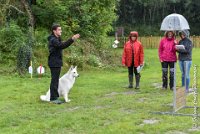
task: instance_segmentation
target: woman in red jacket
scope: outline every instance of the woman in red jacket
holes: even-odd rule
[[[123,66],[127,66],[128,68],[129,85],[128,88],[133,88],[133,73],[134,71],[136,82],[136,89],[139,89],[140,75],[141,74],[137,72],[137,68],[138,66],[142,66],[144,62],[144,56],[143,47],[141,43],[137,40],[138,38],[138,32],[134,31],[129,33],[129,40],[125,43],[123,53],[122,60],[122,64]]]

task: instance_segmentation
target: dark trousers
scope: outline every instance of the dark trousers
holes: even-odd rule
[[[136,85],[136,89],[139,89],[140,75],[141,74],[137,72],[137,68],[132,65],[131,67],[128,67],[128,71],[129,77],[128,75],[129,79],[129,88],[132,88],[133,86],[133,72],[135,75]]]
[[[168,67],[170,70],[170,74],[169,78],[170,82],[169,83],[170,89],[172,89],[174,85],[174,63],[176,62],[165,62],[165,61],[161,63],[162,67],[162,74],[163,88],[167,88],[168,84]]]
[[[128,67],[128,72],[129,76],[132,75],[133,77],[133,71],[135,75],[139,75],[139,73],[137,71],[136,67],[132,66]]]
[[[50,92],[50,100],[56,100],[59,96],[58,91],[59,79],[61,68],[62,67],[52,67],[50,68],[51,72],[51,77]]]

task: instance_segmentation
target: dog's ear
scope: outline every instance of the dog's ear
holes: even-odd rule
[[[71,65],[70,70],[72,70],[74,68],[73,65]]]
[[[75,69],[77,69],[77,66],[75,66]]]

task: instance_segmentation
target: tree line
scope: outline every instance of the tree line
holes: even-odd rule
[[[117,12],[118,16],[118,21],[114,24],[117,26],[121,26],[125,27],[126,31],[128,31],[132,29],[136,29],[137,30],[144,35],[156,35],[160,34],[159,31],[161,23],[165,16],[166,16],[172,13],[176,13],[181,14],[187,19],[190,26],[191,32],[191,33],[195,35],[199,35],[200,33],[198,29],[200,27],[200,23],[198,23],[200,20],[200,4],[199,0],[121,0],[119,3]]]
[[[0,7],[0,26],[7,25],[13,20],[21,27],[27,27],[33,25],[35,29],[38,27],[48,29],[50,28],[53,22],[62,23],[68,32],[68,33],[75,32],[79,32],[84,36],[103,35],[115,30],[115,27],[124,26],[126,32],[130,31],[131,29],[135,29],[144,35],[158,35],[161,23],[164,17],[172,13],[178,13],[183,15],[188,21],[191,28],[191,33],[199,36],[199,32],[198,28],[200,25],[199,20],[200,22],[200,4],[198,0],[83,0],[79,1],[73,0],[31,0],[1,0]],[[31,21],[31,14],[32,16],[32,24],[28,23]],[[30,9],[29,8],[25,5],[29,5]]]

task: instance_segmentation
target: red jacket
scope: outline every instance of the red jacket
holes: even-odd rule
[[[122,64],[128,66],[126,67],[130,67],[132,64],[132,58],[134,53],[134,67],[138,67],[138,66],[143,64],[144,62],[144,55],[143,48],[142,44],[137,40],[137,37],[135,41],[132,41],[131,38],[131,34],[135,34],[138,38],[138,33],[136,32],[131,32],[129,36],[129,41],[126,42],[124,46],[123,54],[122,59]],[[133,45],[133,50],[132,48]]]

